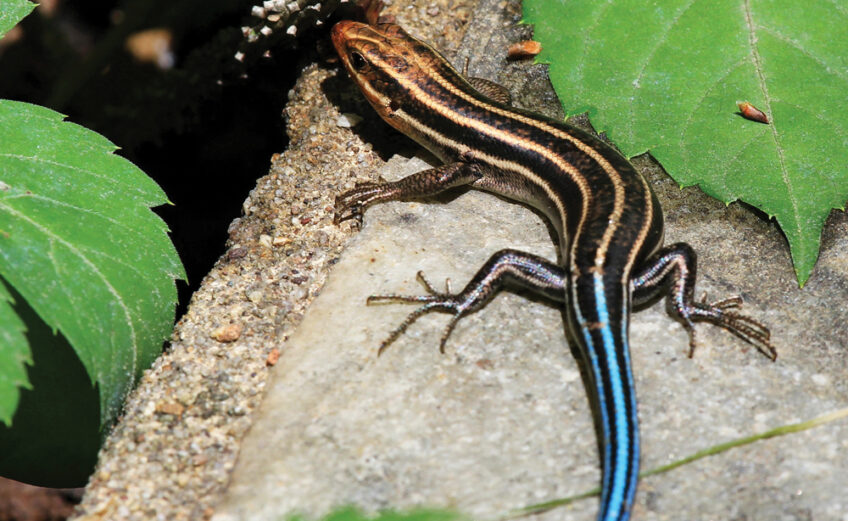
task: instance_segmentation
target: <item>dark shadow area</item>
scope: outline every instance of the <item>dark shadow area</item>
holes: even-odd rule
[[[188,275],[188,284],[180,282],[177,316],[184,313],[190,296],[226,246],[228,224],[241,214],[241,205],[257,178],[267,172],[270,155],[287,147],[282,111],[287,92],[296,80],[301,52],[295,48],[273,49],[269,56],[244,65],[233,57],[246,44],[239,28],[249,23],[251,1],[90,0],[48,3],[32,12],[0,46],[0,97],[42,105],[68,115],[68,120],[98,132],[120,147],[118,153],[135,163],[161,186],[173,204],[154,210],[166,221]],[[297,41],[301,49],[315,49],[315,35]]]
[[[20,400],[10,428],[0,422],[0,447],[17,447],[12,451],[4,451],[0,456],[0,476],[36,485],[51,487],[76,487],[85,485],[94,467],[102,436],[100,429],[99,396],[74,350],[61,334],[54,334],[20,295],[7,285],[16,303],[13,309],[25,324],[27,341],[31,347],[33,364],[26,367],[31,389],[20,390]]]
[[[321,89],[331,103],[338,107],[340,113],[353,113],[363,118],[362,122],[351,129],[356,134],[366,143],[370,144],[375,152],[384,162],[397,153],[402,153],[410,156],[423,149],[410,138],[394,129],[381,119],[346,73],[340,64],[338,75],[328,78],[321,83]],[[438,164],[438,159],[434,158],[434,164]]]
[[[241,27],[256,23],[248,17],[255,0],[57,0],[43,2],[0,42],[0,97],[45,106],[68,116],[67,120],[102,134],[121,149],[117,152],[137,165],[162,188],[173,204],[155,209],[171,229],[171,238],[186,268],[189,283],[179,282],[178,317],[185,312],[192,293],[225,249],[228,225],[242,213],[242,204],[257,178],[267,173],[271,156],[287,147],[283,106],[300,70],[304,53],[314,53],[317,40],[327,35],[317,31],[299,33],[298,39],[256,53],[243,64],[233,57],[247,46]],[[11,429],[0,423],[0,446],[16,448],[0,454],[0,476],[49,487],[75,487],[85,485],[94,466],[101,440],[98,393],[70,345],[61,335],[54,335],[16,292],[17,311],[26,323],[34,363],[26,369],[33,390],[23,390]],[[21,507],[40,509],[43,494],[78,503],[78,491],[35,489],[6,479],[0,489],[0,514]],[[68,515],[55,503],[56,520]]]

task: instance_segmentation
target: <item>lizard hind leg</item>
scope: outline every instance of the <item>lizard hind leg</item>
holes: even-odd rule
[[[367,303],[386,302],[417,303],[422,305],[407,316],[403,322],[393,330],[381,344],[378,353],[379,355],[392,343],[404,333],[409,326],[422,316],[433,311],[448,313],[452,316],[440,339],[440,351],[444,353],[447,340],[460,319],[484,307],[500,289],[525,289],[555,302],[563,302],[565,297],[566,273],[562,268],[538,256],[510,249],[496,251],[460,292],[452,293],[448,279],[444,293],[436,290],[419,270],[417,277],[428,293],[421,295],[402,295],[396,294],[374,295],[368,297]]]
[[[441,311],[454,314],[440,339],[440,352],[444,354],[446,342],[458,321],[465,313],[457,295],[452,295],[450,287],[450,281],[446,278],[446,292],[438,292],[426,278],[422,271],[417,271],[417,278],[424,286],[427,291],[426,295],[406,295],[394,294],[372,295],[367,298],[367,303],[388,302],[423,303],[420,307],[408,315],[400,325],[395,328],[381,344],[378,351],[378,356],[382,354],[385,349],[405,332],[407,328],[411,325],[420,317],[432,311]]]
[[[741,296],[734,296],[710,303],[706,303],[706,296],[700,301],[695,301],[694,294],[696,274],[696,254],[688,244],[678,243],[662,249],[644,263],[642,269],[631,278],[635,303],[644,302],[665,291],[667,299],[666,303],[669,313],[681,321],[689,334],[690,342],[689,357],[693,356],[696,343],[694,321],[706,321],[723,328],[756,347],[760,352],[775,361],[777,353],[771,342],[769,329],[757,320],[735,311],[743,302]]]

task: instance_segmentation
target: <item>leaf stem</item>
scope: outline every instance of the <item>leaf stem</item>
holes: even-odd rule
[[[670,463],[640,473],[640,478],[651,476],[667,472],[691,462],[759,441],[806,430],[848,417],[848,408],[844,408],[801,422],[780,426],[767,431],[712,446]],[[501,518],[502,521],[524,517],[548,511],[554,508],[564,506],[583,499],[600,495],[600,488],[596,487],[592,489],[579,494],[532,505],[518,509]]]

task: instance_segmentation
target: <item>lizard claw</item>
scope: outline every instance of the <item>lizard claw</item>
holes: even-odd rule
[[[411,325],[420,317],[432,311],[440,311],[449,313],[453,315],[442,335],[440,341],[440,352],[444,354],[447,340],[454,329],[456,324],[468,311],[467,307],[462,304],[463,300],[460,295],[451,294],[450,280],[446,278],[446,292],[440,292],[427,280],[422,271],[418,271],[417,277],[428,293],[424,295],[404,295],[394,294],[372,295],[367,298],[366,303],[387,302],[423,303],[423,305],[408,315],[400,325],[394,329],[381,344],[378,350],[378,356],[382,354],[386,348],[401,336],[406,330]]]
[[[689,358],[693,357],[696,345],[695,336],[694,320],[708,321],[725,329],[756,347],[762,353],[774,361],[777,357],[777,351],[771,343],[769,329],[757,320],[737,312],[728,310],[740,307],[744,300],[739,296],[733,296],[708,304],[706,304],[706,295],[699,301],[687,306],[681,306],[674,310],[682,320],[690,338],[690,345]]]
[[[334,204],[334,225],[347,220],[354,219],[361,225],[362,221],[362,216],[365,208],[382,194],[386,190],[384,184],[372,182],[361,182],[356,184],[354,188],[336,196]]]

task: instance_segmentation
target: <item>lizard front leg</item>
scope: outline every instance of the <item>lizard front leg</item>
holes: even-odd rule
[[[436,195],[448,189],[472,183],[484,176],[481,170],[476,164],[458,161],[422,171],[392,182],[371,182],[359,184],[354,188],[336,197],[334,223],[338,224],[343,221],[351,219],[361,220],[364,210],[370,205],[387,201],[420,198]]]

